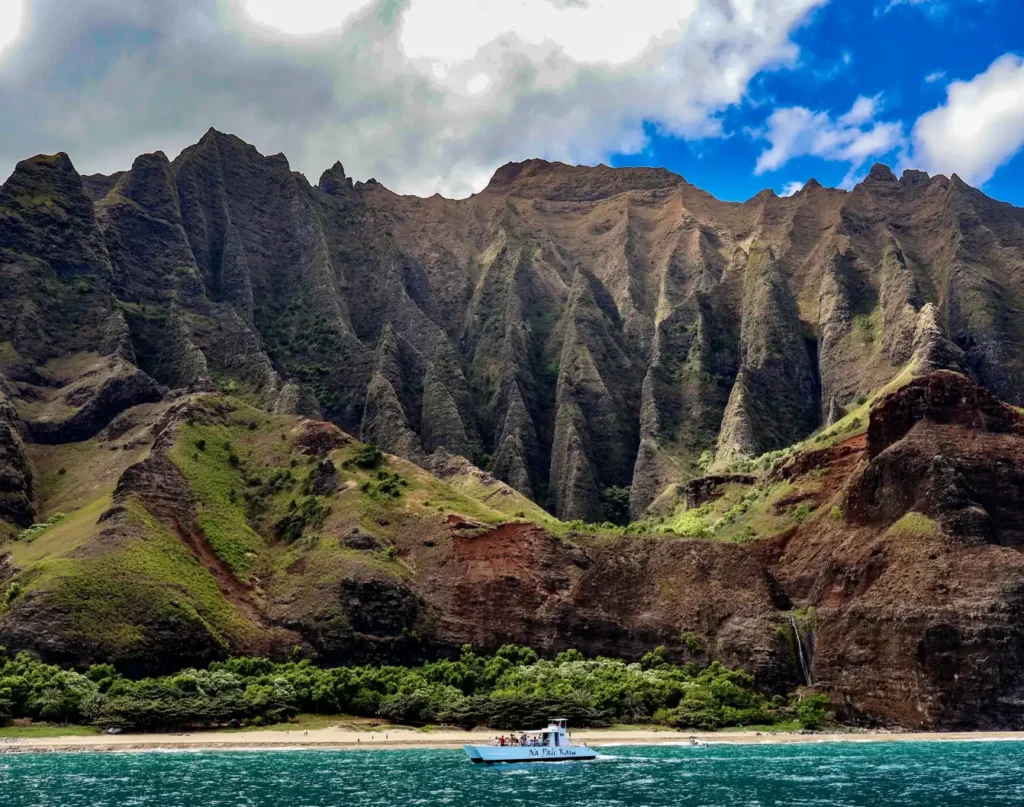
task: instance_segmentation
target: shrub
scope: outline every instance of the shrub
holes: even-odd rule
[[[795,507],[792,512],[793,517],[798,521],[805,521],[813,512],[813,508],[809,503],[804,502]]]
[[[802,728],[811,730],[819,728],[824,723],[828,716],[827,710],[831,703],[828,697],[824,695],[818,694],[801,699],[796,708],[796,717]]]
[[[702,641],[699,636],[692,632],[685,632],[680,636],[680,640],[684,647],[692,654],[699,654],[705,649]]]
[[[666,657],[666,650],[664,646],[660,646],[647,653],[641,658],[640,665],[642,670],[648,670],[660,668],[668,664]]]
[[[604,519],[616,525],[626,525],[630,518],[630,488],[626,486],[610,486],[604,488],[601,493],[601,506]]]
[[[379,467],[384,461],[384,455],[377,447],[370,445],[366,445],[352,458],[352,462],[357,466],[363,469],[373,469]]]
[[[58,512],[54,514],[46,521],[34,524],[21,532],[19,536],[19,540],[30,543],[40,536],[50,528],[58,524],[67,517],[65,513]]]
[[[289,503],[289,513],[277,521],[274,526],[275,536],[286,543],[293,543],[300,538],[307,526],[317,529],[321,528],[326,517],[330,512],[330,508],[325,506],[320,498],[315,496],[304,497],[299,503],[293,500]]]
[[[6,605],[11,604],[16,598],[22,594],[24,590],[22,585],[18,582],[14,580],[8,587],[4,595],[2,602]]]

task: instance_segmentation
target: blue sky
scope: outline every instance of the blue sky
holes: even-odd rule
[[[723,114],[723,125],[728,137],[690,141],[658,135],[658,126],[647,125],[651,145],[638,154],[612,156],[612,165],[663,165],[724,200],[743,201],[768,186],[781,194],[790,182],[804,182],[813,177],[826,186],[840,186],[850,169],[849,163],[810,156],[796,157],[778,169],[755,174],[753,169],[766,144],[748,132],[762,129],[771,112],[780,107],[801,106],[838,115],[848,111],[858,96],[873,97],[881,93],[879,119],[901,121],[908,130],[920,115],[944,103],[949,82],[967,81],[984,72],[994,60],[1010,52],[1024,56],[1024,4],[1018,0],[954,0],[885,5],[885,1],[850,0],[840,3],[830,3],[811,13],[806,22],[792,32],[801,54],[796,68],[763,71],[752,82],[748,98]],[[979,186],[992,197],[1024,207],[1024,148]],[[898,147],[865,162],[855,175],[862,176],[876,160],[898,170],[906,166]]]
[[[0,0],[0,177],[32,153],[66,151],[82,174],[127,169],[136,155],[160,149],[172,158],[212,126],[238,135],[266,154],[282,153],[313,182],[338,159],[358,181],[373,177],[400,193],[462,197],[480,190],[503,162],[540,157],[569,163],[666,166],[723,199],[744,200],[766,187],[789,193],[812,176],[823,184],[851,188],[875,162],[958,175],[997,198],[1024,206],[1024,2],[1020,0],[145,0]]]

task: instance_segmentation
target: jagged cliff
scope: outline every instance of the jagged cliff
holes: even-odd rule
[[[1022,403],[1020,288],[1016,272],[1024,256],[1024,211],[989,199],[958,179],[907,171],[901,179],[879,165],[851,193],[823,187],[813,180],[795,196],[782,199],[767,191],[742,204],[722,203],[665,170],[573,167],[536,160],[502,167],[482,193],[461,201],[396,196],[377,184],[355,185],[360,197],[429,281],[428,309],[463,352],[480,416],[483,445],[495,455],[495,473],[567,518],[601,519],[601,495],[607,487],[630,485],[632,515],[637,518],[667,486],[697,475],[713,461],[718,467],[788,445],[839,419],[906,368],[950,367],[972,374],[1010,402]]]
[[[602,521],[609,489],[628,487],[634,519],[671,484],[789,444],[836,420],[907,367],[964,369],[1009,402],[1024,403],[1020,369],[1024,344],[1016,269],[1024,258],[1024,211],[988,199],[959,180],[909,171],[899,180],[881,165],[850,193],[811,183],[789,199],[765,192],[742,204],[721,203],[667,170],[574,167],[537,160],[503,166],[481,193],[460,201],[396,196],[375,182],[353,183],[337,163],[313,187],[279,155],[265,157],[237,138],[212,131],[170,163],[162,153],[139,156],[130,170],[111,177],[79,178],[65,154],[25,161],[3,187],[0,224],[5,291],[1,340],[32,362],[47,359],[70,347],[107,351],[103,339],[120,338],[122,355],[167,387],[234,382],[269,409],[324,415],[344,428],[421,464],[439,447],[489,466],[498,477],[563,518]]]
[[[673,658],[741,664],[779,692],[806,681],[794,643],[810,658],[810,675],[850,719],[914,725],[1020,725],[1020,492],[1023,319],[1024,214],[952,179],[877,167],[851,193],[809,184],[789,199],[765,192],[742,204],[722,203],[665,170],[573,167],[536,160],[501,167],[483,192],[460,201],[397,196],[373,181],[354,184],[337,163],[313,186],[280,155],[265,157],[237,138],[212,131],[172,161],[155,152],[115,176],[80,177],[65,154],[21,162],[0,192],[0,643],[73,664],[109,659],[132,671],[154,671],[240,652],[301,653],[323,660],[406,660],[510,642],[635,657],[661,643]],[[627,533],[599,521],[641,521]]]

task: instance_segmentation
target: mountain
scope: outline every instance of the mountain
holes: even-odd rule
[[[1010,403],[1024,403],[1020,267],[1024,261],[1024,211],[989,199],[958,179],[907,171],[900,180],[879,165],[851,192],[823,188],[813,180],[791,198],[764,192],[744,204],[722,203],[663,169],[585,168],[535,160],[501,167],[482,192],[462,201],[397,196],[374,181],[353,184],[338,163],[313,187],[279,155],[265,158],[237,138],[211,131],[171,163],[160,153],[142,156],[123,175],[79,179],[65,156],[24,161],[4,187],[3,239],[8,268],[43,253],[61,290],[78,283],[59,317],[39,315],[56,290],[17,272],[18,294],[6,294],[2,338],[26,359],[47,359],[66,346],[61,331],[74,322],[77,340],[95,339],[114,310],[124,317],[140,368],[172,389],[199,378],[233,379],[269,408],[316,414],[420,464],[439,447],[489,466],[496,476],[565,520],[604,521],[608,493],[629,486],[631,516],[636,519],[667,485],[700,474],[713,454],[715,467],[784,447],[834,420],[908,366],[962,368]],[[73,222],[65,245],[39,241],[60,222]]]
[[[662,643],[673,657],[739,663],[775,692],[813,680],[853,719],[910,725],[1017,725],[1022,690],[1020,481],[1024,270],[1024,213],[951,178],[876,168],[850,193],[811,182],[791,198],[764,192],[742,204],[721,202],[664,169],[576,167],[536,160],[500,167],[485,190],[465,200],[398,196],[374,181],[354,184],[338,163],[312,185],[279,155],[265,157],[238,138],[211,130],[172,162],[157,151],[117,175],[80,177],[66,154],[26,159],[0,189],[0,643],[72,665],[108,660],[134,672],[157,671],[235,653],[302,654],[322,660],[408,660],[515,641],[552,653],[566,647],[633,658]]]

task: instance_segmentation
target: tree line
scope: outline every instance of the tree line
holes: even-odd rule
[[[110,664],[97,664],[80,673],[43,663],[24,653],[11,656],[0,647],[0,723],[19,718],[140,731],[281,723],[301,713],[374,717],[394,723],[418,726],[438,724],[516,729],[539,726],[555,714],[567,718],[572,726],[604,726],[613,723],[647,723],[704,730],[795,721],[806,728],[817,728],[826,718],[827,699],[822,696],[768,698],[756,690],[751,675],[715,662],[706,667],[670,664],[662,647],[645,655],[638,664],[607,658],[588,659],[571,649],[550,660],[541,660],[532,649],[507,644],[492,655],[479,655],[466,645],[459,658],[425,663],[416,667],[384,666],[319,667],[307,660],[283,663],[250,656],[212,663],[207,670],[186,669],[172,675],[135,680],[124,677]]]

